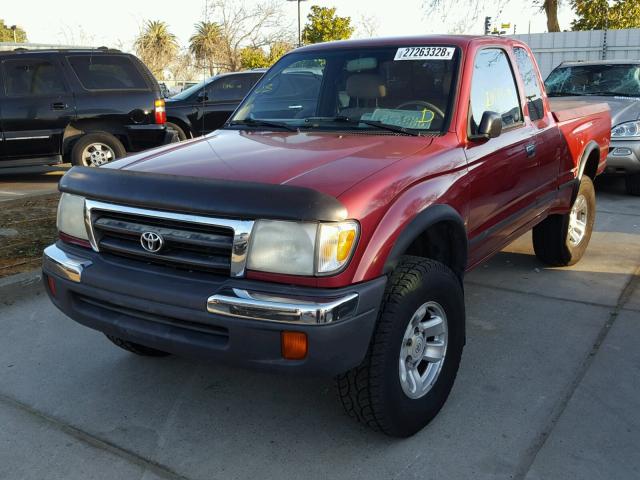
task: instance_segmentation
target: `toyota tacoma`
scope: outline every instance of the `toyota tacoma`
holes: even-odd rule
[[[392,436],[410,436],[428,423],[442,407],[454,383],[465,342],[465,310],[463,276],[531,228],[536,256],[549,265],[564,266],[578,262],[587,248],[595,218],[594,178],[604,170],[612,124],[606,104],[570,105],[549,103],[531,50],[522,42],[501,37],[422,36],[406,38],[357,40],[305,46],[285,55],[257,83],[222,129],[209,135],[127,157],[99,168],[74,167],[61,179],[57,242],[44,251],[44,284],[53,303],[75,321],[104,333],[115,345],[140,355],[181,354],[288,373],[336,375],[339,395],[348,414],[367,425]],[[306,84],[291,85],[289,72],[306,71]]]

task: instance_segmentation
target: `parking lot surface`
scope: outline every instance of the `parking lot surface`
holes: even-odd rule
[[[282,376],[195,362],[176,357],[153,359],[137,357],[115,348],[100,334],[80,326],[56,310],[42,292],[1,304],[0,376],[0,478],[13,479],[247,479],[507,479],[640,479],[640,199],[623,195],[619,182],[607,182],[600,186],[596,228],[586,255],[577,266],[561,269],[547,268],[534,258],[529,234],[466,277],[468,337],[458,380],[440,416],[414,437],[403,440],[387,438],[351,422],[342,412],[330,379]]]
[[[36,195],[56,192],[58,183],[63,174],[68,170],[69,166],[63,166],[39,167],[33,167],[13,168],[8,171],[0,171],[0,202],[18,199]]]

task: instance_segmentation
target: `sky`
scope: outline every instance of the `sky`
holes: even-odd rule
[[[193,31],[193,25],[202,19],[204,0],[99,0],[25,0],[17,1],[1,0],[0,17],[9,25],[17,24],[26,30],[30,42],[95,46],[106,46],[129,50],[135,37],[146,20],[152,19],[166,21],[182,46],[186,44]],[[302,3],[303,25],[311,5],[337,7],[337,15],[350,16],[356,28],[363,17],[370,17],[378,27],[377,34],[383,36],[435,33],[447,33],[463,18],[467,18],[468,12],[451,8],[451,0],[441,0],[448,15],[445,24],[438,15],[427,15],[423,6],[426,0],[307,0]],[[515,24],[518,33],[533,33],[546,31],[545,15],[532,6],[532,0],[514,0],[501,12],[495,11],[500,0],[483,0],[487,6],[481,13],[481,18],[465,33],[483,33],[483,16],[488,15],[501,22]],[[297,5],[295,1],[274,0],[282,5],[285,21],[293,32],[297,32]],[[560,10],[560,25],[562,29],[568,28],[573,17],[571,11],[566,7]],[[243,0],[248,4],[254,4],[261,0]]]

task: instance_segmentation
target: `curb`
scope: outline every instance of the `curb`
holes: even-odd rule
[[[0,305],[12,303],[22,297],[35,294],[42,291],[42,273],[40,268],[25,272],[2,278],[0,278]]]

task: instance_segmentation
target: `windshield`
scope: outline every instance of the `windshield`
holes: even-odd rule
[[[244,101],[228,124],[226,128],[267,128],[302,129],[378,131],[389,130],[399,133],[414,134],[443,131],[447,123],[451,108],[454,80],[456,76],[458,52],[454,47],[406,47],[323,51],[294,53],[284,57],[268,72]]]
[[[586,65],[561,67],[553,70],[545,82],[548,95],[552,96],[575,95],[597,95],[640,96],[640,65],[624,64],[601,64],[597,65]]]
[[[206,87],[215,77],[210,78],[197,84],[193,85],[174,95],[169,99],[174,100],[185,100],[189,98],[198,91]]]

